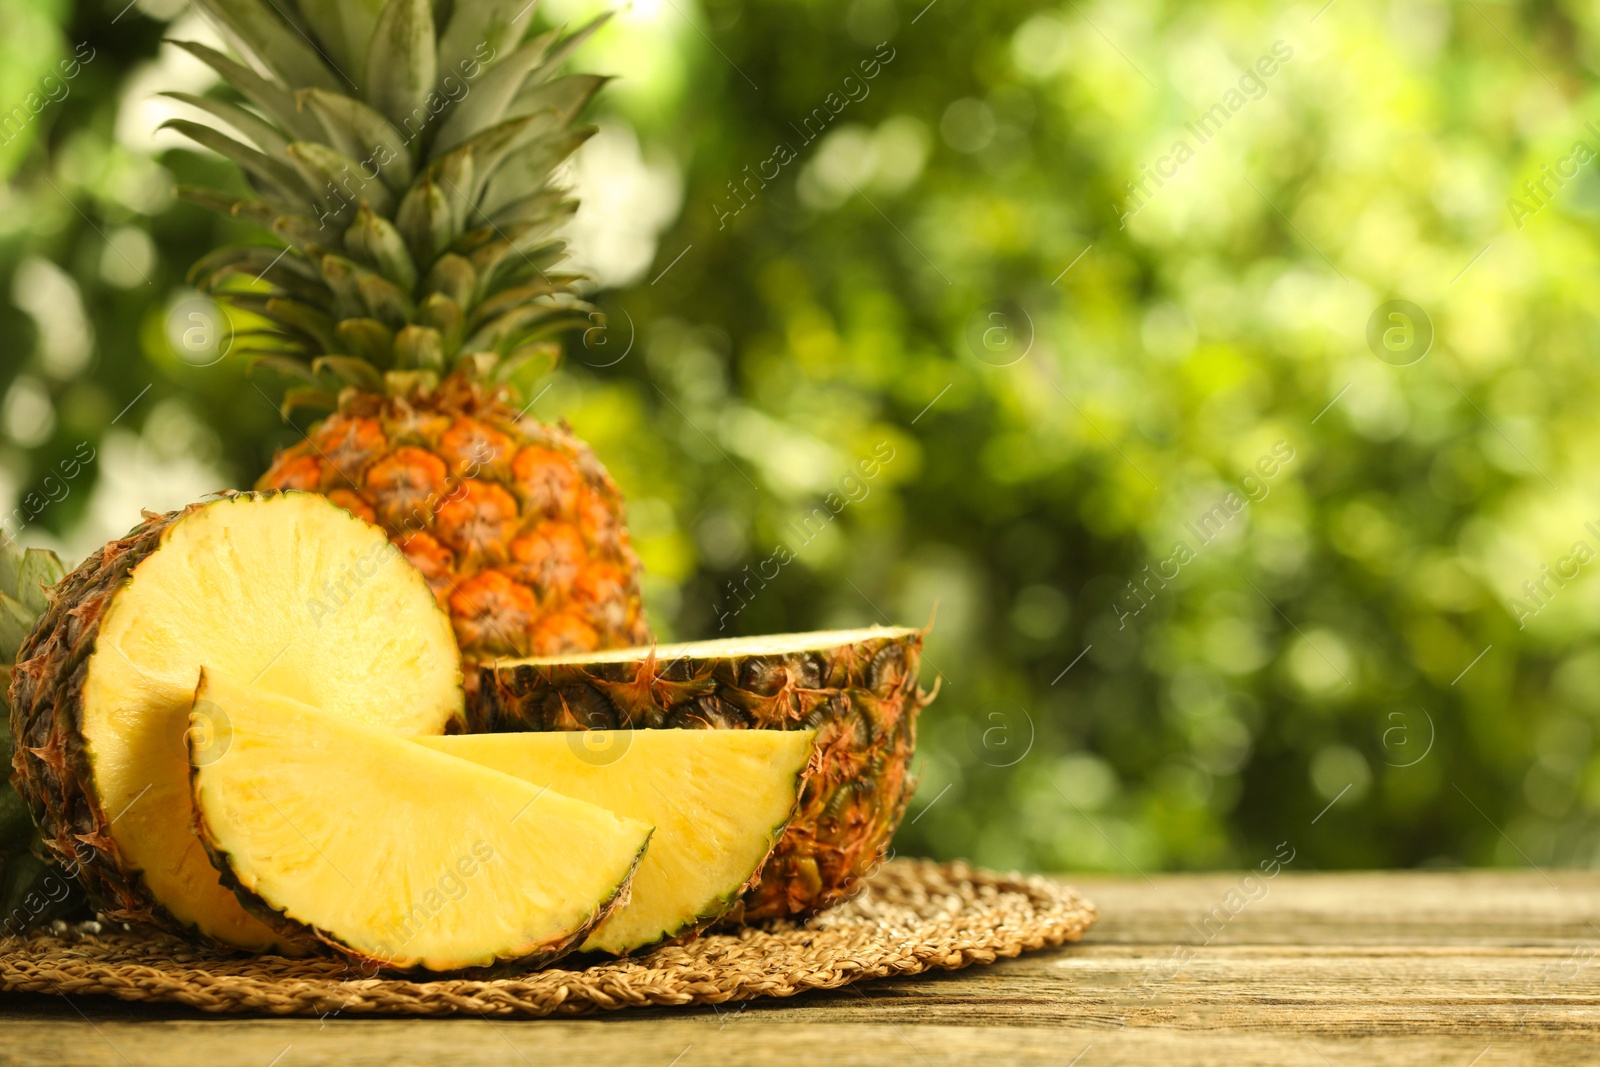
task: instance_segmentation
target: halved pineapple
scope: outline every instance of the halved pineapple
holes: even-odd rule
[[[743,896],[743,919],[800,918],[849,898],[882,860],[916,785],[911,769],[917,715],[934,697],[918,685],[924,631],[873,626],[865,629],[715,640],[492,662],[481,667],[479,686],[467,698],[468,733],[571,731],[599,728],[815,729],[818,755],[797,812],[758,884]]]
[[[186,751],[190,709],[202,664],[285,695],[314,702],[331,714],[397,733],[439,733],[463,714],[459,655],[450,624],[421,575],[392,547],[383,532],[321,496],[305,493],[227,494],[167,515],[151,515],[125,539],[106,545],[56,586],[47,611],[21,652],[11,687],[19,794],[27,801],[53,859],[80,876],[104,909],[119,921],[144,921],[253,950],[282,945],[272,931],[250,917],[223,885],[194,833]]]
[[[206,672],[196,693],[190,736],[197,829],[217,867],[251,911],[292,937],[309,933],[354,960],[390,968],[451,971],[506,962],[541,964],[570,951],[622,900],[651,836],[651,826],[485,767],[350,722],[284,697]]]
[[[624,954],[693,932],[726,914],[759,873],[794,814],[813,747],[815,731],[723,731],[664,729],[509,734],[415,738],[416,743],[497,770],[655,826],[656,832],[633,884],[632,900],[607,919],[583,945],[584,949]]]

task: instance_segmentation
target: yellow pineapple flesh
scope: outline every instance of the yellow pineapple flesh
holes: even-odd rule
[[[793,816],[813,749],[814,731],[593,730],[580,733],[534,733],[420,738],[420,745],[492,768],[655,826],[656,832],[634,883],[632,901],[603,923],[582,946],[586,950],[626,955],[667,939],[688,936],[725,915],[756,879]]]
[[[376,968],[451,971],[510,963],[533,965],[558,958],[583,940],[622,901],[652,833],[650,826],[556,792],[207,671],[194,698],[191,777],[199,832],[214,861],[256,914],[289,937],[315,937],[347,957]]]

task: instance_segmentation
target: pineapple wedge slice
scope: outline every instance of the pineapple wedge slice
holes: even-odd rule
[[[726,914],[759,873],[795,812],[813,749],[815,731],[655,729],[501,734],[412,738],[417,744],[489,767],[657,827],[648,852],[633,883],[632,901],[604,921],[582,948],[626,955],[667,939],[689,935]]]
[[[334,716],[282,696],[203,672],[191,718],[191,775],[197,830],[214,864],[248,910],[292,938],[314,937],[370,968],[454,971],[506,963],[537,965],[568,953],[622,902],[651,836],[651,826],[513,777]]]

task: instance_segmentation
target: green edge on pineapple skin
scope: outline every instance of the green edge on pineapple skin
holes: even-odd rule
[[[0,938],[19,935],[58,918],[88,918],[86,897],[76,879],[41,858],[42,844],[27,805],[9,783],[9,769],[0,784]],[[0,709],[6,713],[6,728],[0,731],[0,767],[12,768],[15,747],[9,726],[10,706],[6,693],[17,654],[48,604],[48,590],[62,580],[66,570],[54,553],[40,549],[23,550],[8,535],[0,545]]]

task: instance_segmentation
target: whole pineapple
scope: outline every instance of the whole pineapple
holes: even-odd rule
[[[566,250],[557,233],[576,206],[552,172],[593,132],[571,124],[605,79],[588,75],[555,76],[566,57],[600,22],[565,37],[555,32],[528,38],[531,0],[196,0],[252,58],[250,68],[198,43],[181,45],[232,84],[249,106],[174,94],[232,127],[255,147],[202,124],[177,119],[168,125],[240,165],[255,195],[242,199],[213,190],[179,190],[189,199],[270,230],[289,247],[243,246],[219,250],[194,267],[195,284],[260,327],[239,333],[240,350],[297,383],[284,397],[284,414],[302,405],[335,409],[302,442],[279,453],[257,488],[314,490],[379,525],[428,579],[469,661],[630,645],[650,641],[620,493],[598,459],[565,425],[543,425],[513,406],[508,379],[521,369],[554,365],[554,334],[590,321],[573,274],[556,272]]]

